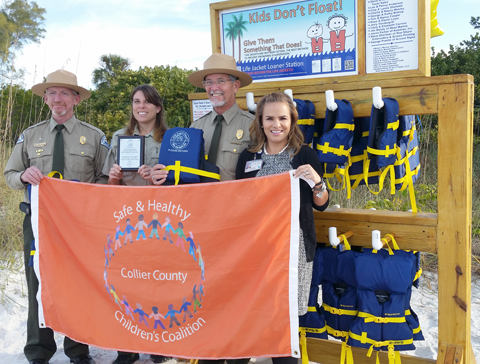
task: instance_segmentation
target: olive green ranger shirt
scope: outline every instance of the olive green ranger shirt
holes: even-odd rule
[[[249,146],[250,140],[249,128],[254,118],[254,116],[248,112],[243,110],[235,103],[229,110],[222,114],[224,118],[217,156],[216,164],[220,170],[221,181],[231,180],[235,179],[236,166],[240,153]],[[192,123],[190,127],[204,130],[205,152],[207,155],[210,147],[215,127],[214,120],[218,114],[214,110]]]
[[[65,127],[62,131],[64,142],[64,179],[90,183],[107,183],[109,177],[102,173],[103,165],[109,149],[109,145],[103,132],[99,129],[85,122],[77,120],[74,116],[64,123]],[[25,190],[25,201],[29,202],[28,193],[25,186],[20,177],[25,170],[32,166],[36,166],[43,175],[48,175],[52,170],[54,142],[57,131],[55,127],[58,123],[52,118],[29,127],[21,134],[7,163],[4,172],[7,184],[10,188],[18,190]]]
[[[153,129],[149,134],[145,135],[144,165],[152,167],[157,164],[158,164],[161,142],[156,142],[153,137]],[[114,132],[111,142],[111,147],[108,153],[103,169],[103,173],[108,176],[111,168],[114,164],[118,164],[117,160],[118,148],[118,137],[126,135],[126,128]],[[121,184],[131,186],[145,186],[154,184],[150,181],[146,180],[136,171],[124,171]],[[138,128],[136,127],[134,131],[134,135],[140,135]]]

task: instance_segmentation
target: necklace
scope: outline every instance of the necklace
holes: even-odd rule
[[[271,155],[267,152],[266,147],[266,142],[263,147],[264,153],[267,155]],[[278,153],[275,154],[280,154],[284,152],[287,149],[288,145],[288,144]]]

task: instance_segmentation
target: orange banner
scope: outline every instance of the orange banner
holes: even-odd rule
[[[39,323],[78,341],[106,349],[158,354],[187,358],[225,358],[299,356],[297,303],[298,225],[299,201],[298,180],[285,173],[278,175],[239,181],[173,186],[134,187],[97,185],[48,178],[44,178],[39,186],[32,188],[32,222],[36,243],[34,266],[40,283],[39,296]]]

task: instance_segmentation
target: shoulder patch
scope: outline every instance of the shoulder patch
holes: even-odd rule
[[[18,139],[16,143],[17,144],[23,143],[24,141],[24,134],[22,133]]]
[[[107,140],[106,136],[103,136],[100,142],[101,144],[102,145],[108,148],[109,150],[110,148],[110,146]]]

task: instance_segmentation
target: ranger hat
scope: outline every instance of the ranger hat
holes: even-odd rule
[[[76,75],[70,72],[63,70],[58,70],[47,75],[45,82],[37,84],[32,87],[32,92],[39,96],[43,96],[47,88],[55,86],[60,87],[64,87],[69,88],[77,92],[80,96],[81,100],[84,100],[90,98],[91,94],[88,90],[82,87],[78,86],[77,81]]]
[[[207,75],[211,74],[215,74],[222,73],[234,76],[240,81],[240,87],[244,87],[252,83],[252,77],[248,74],[237,70],[236,60],[231,56],[220,53],[213,53],[204,63],[204,69],[194,72],[188,76],[188,80],[191,84],[195,86],[200,88],[204,88],[202,83]]]

